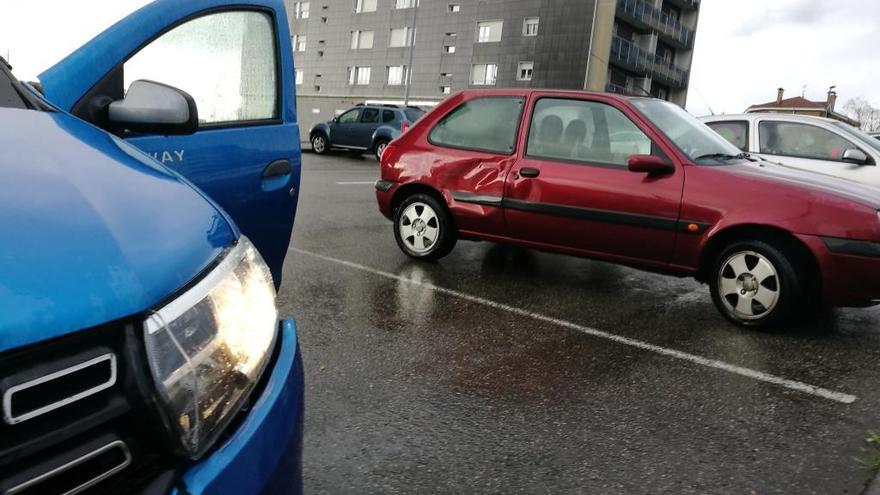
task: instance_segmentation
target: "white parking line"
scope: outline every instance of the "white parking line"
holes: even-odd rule
[[[336,182],[337,185],[371,185],[375,184],[375,181],[345,181],[341,182]]]
[[[685,352],[666,348],[645,342],[588,327],[564,320],[525,310],[487,299],[411,279],[356,263],[327,256],[296,248],[291,249],[296,252],[383,277],[407,283],[432,290],[467,301],[570,329],[584,334],[689,362],[703,366],[716,369],[815,396],[845,404],[851,404],[858,398],[854,395],[835,391],[751,369]]]

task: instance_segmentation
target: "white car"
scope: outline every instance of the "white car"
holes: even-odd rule
[[[702,121],[740,149],[768,160],[792,167],[814,171],[880,187],[880,141],[861,131],[840,121],[817,117],[781,114],[757,113],[750,114],[703,117]]]

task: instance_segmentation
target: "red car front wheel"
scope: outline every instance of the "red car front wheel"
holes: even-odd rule
[[[750,240],[735,243],[723,250],[718,256],[710,282],[713,302],[726,318],[740,325],[755,327],[769,327],[787,323],[796,320],[798,307],[806,302],[807,294],[802,279],[806,274],[806,268],[793,250],[761,240]]]

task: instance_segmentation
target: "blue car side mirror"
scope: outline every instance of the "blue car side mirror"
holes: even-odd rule
[[[143,133],[173,135],[184,135],[196,133],[199,125],[197,108],[194,99],[187,93],[174,87],[147,80],[137,80],[132,83],[123,99],[110,103],[108,109],[108,120],[111,126],[119,130],[126,130]]]

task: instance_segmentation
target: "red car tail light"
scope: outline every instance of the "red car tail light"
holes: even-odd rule
[[[380,166],[384,166],[387,160],[391,155],[391,154],[396,152],[396,146],[392,144],[388,144],[383,151],[380,160]]]
[[[409,122],[404,121],[403,123],[402,121],[401,127],[400,129],[401,133],[406,132],[410,126]]]

